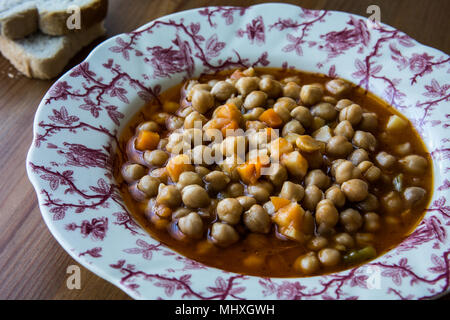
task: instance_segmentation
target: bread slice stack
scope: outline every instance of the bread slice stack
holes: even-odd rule
[[[71,58],[85,46],[105,33],[103,22],[107,12],[108,0],[0,0],[0,51],[20,72],[30,78],[49,79],[56,77],[64,68]],[[74,5],[79,9],[81,20],[80,29],[69,28],[67,22],[75,12]]]

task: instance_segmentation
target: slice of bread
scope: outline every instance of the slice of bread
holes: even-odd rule
[[[2,0],[0,3],[0,35],[13,39],[19,39],[37,31],[38,27],[39,17],[38,10],[35,4],[29,0]]]
[[[22,73],[26,76],[31,78],[50,79],[58,75],[64,68],[72,57],[85,46],[105,33],[105,29],[102,22],[101,22],[81,32],[73,33],[63,36],[51,36],[40,33],[37,33],[20,40],[12,40],[0,35],[0,49],[4,56]]]
[[[108,4],[108,0],[0,0],[0,35],[12,39],[20,39],[39,30],[43,33],[51,35],[63,35],[72,33],[79,30],[67,28],[67,20],[74,12],[67,10],[72,6],[76,6],[80,8],[81,28],[83,30],[101,21],[106,17]]]

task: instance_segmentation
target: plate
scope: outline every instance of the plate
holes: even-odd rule
[[[209,7],[176,13],[151,22],[133,32],[116,36],[102,43],[81,63],[56,81],[40,103],[34,122],[34,138],[27,157],[27,172],[37,194],[42,215],[53,236],[74,259],[99,276],[109,281],[136,299],[424,299],[443,295],[449,290],[450,174],[449,102],[450,98],[450,58],[446,54],[418,43],[402,32],[383,24],[369,24],[366,18],[341,12],[307,10],[296,6],[281,4],[264,4],[247,8],[233,7]],[[187,78],[224,69],[248,66],[293,68],[345,78],[380,96],[410,119],[424,140],[432,156],[434,168],[434,191],[431,203],[424,219],[406,240],[394,249],[368,264],[338,273],[308,278],[262,278],[231,273],[205,266],[180,255],[151,238],[134,222],[121,199],[118,187],[111,173],[115,162],[113,150],[117,147],[117,137],[130,119],[143,105],[161,92]]]

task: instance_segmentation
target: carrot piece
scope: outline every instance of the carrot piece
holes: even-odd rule
[[[270,197],[270,199],[274,207],[275,211],[277,211],[282,208],[290,204],[291,202],[290,200],[285,198],[279,197]]]
[[[193,171],[194,168],[190,162],[189,156],[185,155],[186,154],[182,154],[174,157],[169,160],[166,167],[169,175],[173,182],[178,182],[179,177],[183,172],[188,171]]]
[[[265,111],[260,115],[259,120],[263,122],[269,126],[273,128],[279,128],[283,123],[283,122],[279,115],[275,112],[273,108],[270,108]]]
[[[272,128],[268,127],[269,128],[265,128],[266,133],[267,137],[267,141],[269,142],[272,141],[272,137],[274,139],[278,137],[277,133]]]
[[[136,140],[136,144],[135,145],[136,149],[143,151],[146,150],[154,150],[157,146],[160,140],[160,138],[159,134],[155,132],[142,130],[143,131],[140,131],[138,136]]]
[[[221,130],[223,136],[226,137],[227,137],[227,130],[231,130],[233,131],[239,129],[239,125],[237,121],[233,120],[231,120],[228,124],[224,125]]]
[[[241,180],[247,185],[251,184],[255,184],[261,175],[260,169],[261,167],[256,165],[255,163],[246,163],[238,166],[236,170],[240,176]]]
[[[168,177],[168,175],[167,168],[165,167],[161,168],[158,168],[153,170],[148,174],[151,176],[157,178],[163,183],[167,183]]]
[[[235,71],[230,75],[230,79],[234,79],[236,80],[244,76],[243,72],[241,70],[237,70]]]
[[[289,238],[300,242],[304,242],[304,235],[301,229],[305,212],[301,206],[297,203],[291,202],[290,204],[281,208],[273,214],[272,220],[278,225],[278,229],[280,233]]]
[[[235,104],[231,103],[229,103],[218,107],[214,112],[213,116],[216,118],[223,118],[233,120],[240,122],[241,118],[242,118],[242,114]]]

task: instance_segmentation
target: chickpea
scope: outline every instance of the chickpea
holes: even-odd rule
[[[326,267],[332,267],[337,265],[340,261],[340,254],[338,250],[331,248],[327,248],[320,250],[318,254],[318,257],[322,265]]]
[[[240,95],[238,96],[229,98],[226,102],[228,104],[232,104],[236,105],[237,108],[241,108],[243,106],[244,100],[242,96]]]
[[[345,205],[346,197],[345,199],[345,194],[343,193],[338,185],[334,185],[332,186],[326,190],[325,194],[325,198],[331,200],[336,207],[342,207]]]
[[[358,165],[358,169],[361,171],[363,178],[370,182],[374,182],[381,178],[381,170],[372,163],[373,162],[367,161],[363,161]]]
[[[273,106],[273,109],[276,113],[283,121],[285,123],[291,120],[291,117],[290,112],[288,108],[281,104],[278,103]]]
[[[407,207],[412,207],[420,203],[424,198],[426,194],[426,190],[422,188],[418,187],[409,187],[404,190],[403,195],[404,200]]]
[[[245,225],[251,232],[260,233],[269,233],[271,226],[271,220],[269,215],[265,209],[262,206],[255,204],[249,210],[244,213],[243,217],[243,221]]]
[[[202,208],[207,207],[210,203],[210,199],[208,194],[206,190],[200,186],[196,185],[191,185],[184,187],[181,193],[183,203],[187,206],[193,208]]]
[[[257,107],[252,109],[243,115],[243,119],[246,121],[253,121],[258,120],[261,115],[265,110],[266,109],[259,107]]]
[[[168,139],[164,138],[162,140],[161,138],[158,144],[157,149],[163,150],[166,149],[166,145],[168,144]]]
[[[212,88],[211,93],[214,97],[215,98],[220,101],[224,101],[228,99],[234,94],[237,92],[236,88],[231,84],[225,81],[217,81]]]
[[[198,83],[198,81],[195,83],[189,84],[189,89],[187,92],[186,99],[187,97],[188,101],[192,101],[195,91],[199,91],[201,90],[210,92],[209,91],[211,90],[211,86],[209,84],[205,83]]]
[[[304,274],[308,275],[312,274],[316,272],[320,269],[320,263],[315,253],[311,252],[307,254],[299,257],[295,260],[293,267],[296,271],[302,272]]]
[[[230,225],[222,223],[217,222],[212,225],[210,235],[213,242],[217,245],[222,247],[226,247],[238,241],[239,240],[239,236],[236,230]]]
[[[252,77],[256,75],[256,70],[252,67],[250,67],[246,69],[242,72],[243,74],[243,75],[247,76]]]
[[[320,236],[314,236],[313,238],[308,241],[307,246],[308,249],[314,251],[318,251],[324,248],[328,245],[328,241],[326,237]]]
[[[187,171],[180,174],[179,179],[177,183],[177,188],[180,190],[189,185],[196,185],[203,186],[203,182],[199,174],[189,171]]]
[[[362,201],[357,203],[356,206],[358,210],[365,212],[369,212],[377,210],[379,207],[379,203],[378,198],[374,195],[370,193],[369,193],[367,197],[367,198]]]
[[[214,106],[214,98],[211,93],[205,90],[195,90],[192,96],[192,106],[194,110],[202,114],[206,113],[210,108]]]
[[[350,105],[354,104],[351,100],[347,99],[342,99],[338,101],[335,107],[337,111],[341,111],[346,107],[350,106]]]
[[[372,245],[374,241],[374,235],[370,233],[356,233],[355,237],[356,243],[359,247],[365,247],[369,245]]]
[[[267,93],[270,98],[276,98],[280,96],[282,92],[282,88],[281,83],[273,79],[267,78],[263,78],[259,83],[259,88],[266,93]]]
[[[293,82],[288,82],[283,88],[283,96],[289,97],[296,100],[300,97],[300,94],[301,88],[297,83]]]
[[[235,86],[239,93],[245,97],[246,96],[253,91],[257,90],[258,88],[259,78],[255,77],[242,77],[236,82]]]
[[[317,205],[315,214],[315,218],[318,225],[322,225],[331,228],[335,226],[339,220],[339,214],[332,201],[327,199],[325,199],[320,201]]]
[[[355,166],[357,166],[362,162],[368,160],[369,160],[369,156],[366,150],[362,149],[356,149],[349,155],[347,159],[352,162]]]
[[[293,82],[299,85],[301,85],[301,80],[299,76],[297,75],[292,75],[294,76],[289,76],[281,80],[282,83],[285,84],[290,83],[288,82]]]
[[[381,202],[383,206],[389,214],[390,213],[396,213],[400,212],[403,208],[403,202],[399,194],[395,191],[392,191],[382,197]]]
[[[268,177],[270,181],[273,185],[278,186],[282,185],[288,178],[288,176],[286,168],[280,164],[276,163],[272,164],[272,170],[271,174]]]
[[[309,211],[305,211],[301,228],[301,232],[306,236],[305,239],[308,238],[314,234],[315,228],[315,219],[311,212]]]
[[[205,167],[201,166],[196,166],[195,169],[194,169],[197,174],[203,178],[205,176],[211,171]]]
[[[265,104],[267,99],[267,95],[265,92],[259,91],[253,91],[247,95],[244,102],[243,106],[247,109],[251,109],[259,107],[264,107]]]
[[[219,219],[222,221],[232,225],[239,223],[243,209],[239,201],[233,198],[228,198],[221,200],[218,204],[216,209]]]
[[[160,130],[160,128],[158,124],[154,121],[147,121],[142,123],[137,127],[137,131],[146,131],[159,132]]]
[[[399,162],[404,170],[405,171],[412,174],[416,175],[420,175],[424,174],[428,166],[428,163],[427,159],[421,156],[415,155],[409,155],[399,160]]]
[[[175,186],[171,185],[167,185],[160,184],[158,194],[156,200],[157,204],[164,205],[171,208],[175,208],[181,204],[181,196],[180,192]]]
[[[326,88],[328,92],[335,96],[340,97],[346,94],[350,91],[351,87],[349,83],[346,81],[342,79],[333,79],[335,80],[328,81],[326,84]]]
[[[150,151],[145,151],[144,156],[144,161],[150,165],[157,166],[162,166],[165,164],[169,157],[169,155],[165,152],[161,150],[154,150]]]
[[[139,181],[137,188],[146,194],[149,198],[156,196],[158,193],[158,188],[161,182],[156,178],[152,177],[148,175],[144,175]]]
[[[341,157],[345,158],[346,157],[353,151],[353,147],[351,143],[343,136],[334,136],[329,139],[326,146],[326,153],[334,157]]]
[[[322,98],[324,94],[324,90],[322,85],[320,84],[313,84],[309,85],[306,85],[302,86],[300,94],[301,101],[306,105],[309,106],[313,105],[319,102]]]
[[[276,102],[273,106],[282,106],[289,110],[290,113],[295,107],[296,109],[297,105],[296,100],[293,99],[285,96],[286,97],[282,97],[278,98]]]
[[[336,119],[337,115],[337,112],[335,108],[332,104],[324,102],[315,105],[310,109],[312,116],[319,117],[323,119],[328,122],[328,121],[332,121]]]
[[[305,178],[305,185],[307,186],[311,185],[315,185],[322,190],[328,188],[328,187],[330,183],[330,179],[322,170],[318,169],[310,171],[309,171]]]
[[[353,140],[353,144],[358,147],[369,151],[375,151],[377,143],[376,138],[369,132],[368,132],[357,130],[354,135]]]
[[[179,218],[178,222],[178,226],[181,232],[186,235],[193,238],[201,238],[203,233],[203,222],[200,216],[196,213],[192,212],[187,215],[180,218]]]
[[[344,247],[345,249],[344,251],[354,247],[355,243],[355,242],[353,238],[350,234],[346,233],[339,233],[334,236],[333,239],[336,244]]]
[[[264,182],[257,182],[256,184],[250,185],[249,185],[247,190],[250,195],[251,195],[260,203],[268,201],[268,200],[273,189],[273,186],[268,182],[262,181]]]
[[[347,160],[343,160],[345,161],[340,162],[335,169],[335,174],[334,174],[336,182],[336,183],[341,184],[348,180],[361,178],[361,170],[357,167],[355,167],[353,163]]]
[[[290,133],[295,133],[301,135],[305,133],[305,130],[299,121],[294,119],[285,124],[282,131],[282,136],[284,137]]]
[[[312,126],[313,122],[313,117],[309,109],[303,106],[299,106],[294,108],[291,112],[291,116],[302,124],[303,127],[309,128]]]
[[[377,130],[378,126],[378,116],[374,113],[363,113],[358,128],[363,131],[374,132]]]
[[[226,190],[226,194],[230,197],[232,198],[236,198],[244,195],[244,187],[242,184],[238,183],[232,183],[230,184],[229,184]]]
[[[375,232],[379,230],[381,226],[381,220],[379,215],[373,212],[367,212],[369,213],[365,213],[363,217],[364,219],[364,230],[368,232]]]
[[[126,182],[130,183],[141,178],[142,177],[146,174],[147,168],[139,164],[129,164],[122,167],[122,172],[121,172],[123,177]]]
[[[331,128],[327,125],[325,125],[325,120],[319,117],[314,117],[313,122],[312,130],[315,130],[311,135],[313,138],[321,142],[326,143],[333,137],[333,132]]]
[[[354,134],[354,130],[351,124],[348,120],[343,120],[345,121],[342,121],[336,126],[334,130],[334,134],[337,136],[343,136],[347,139],[350,140],[352,139]]]
[[[346,107],[342,110],[340,111],[339,116],[339,121],[343,121],[347,120],[348,121],[354,126],[358,125],[360,122],[362,118],[362,113],[363,115],[362,109],[359,105],[355,104]]]
[[[180,128],[183,127],[184,123],[185,120],[183,118],[171,115],[168,118],[166,121],[166,126],[167,130],[172,131]]]
[[[325,161],[321,152],[319,151],[313,151],[315,152],[308,153],[304,153],[302,154],[303,156],[307,161],[309,165],[309,169],[317,169],[322,168],[323,165]]]
[[[176,209],[172,214],[172,220],[175,220],[188,215],[188,214],[192,212],[190,209],[184,208],[181,207],[181,208]]]
[[[382,151],[383,152],[378,153],[375,158],[379,166],[384,169],[387,170],[391,169],[395,164],[396,162],[396,158],[386,152]]]
[[[362,180],[358,179],[352,179],[345,182],[341,185],[341,189],[344,193],[345,194],[347,199],[351,202],[356,202],[363,201],[368,195],[368,186],[366,182]]]
[[[204,177],[205,182],[209,183],[208,187],[212,190],[217,191],[215,192],[225,189],[228,184],[231,180],[224,172],[220,171],[213,171],[209,173]]]
[[[196,127],[199,128],[203,127],[203,126],[207,121],[206,117],[198,112],[197,111],[193,111],[185,117],[184,124],[184,128],[187,129]]]
[[[243,208],[245,210],[251,209],[250,208],[250,207],[256,204],[256,199],[248,196],[239,196],[241,197],[237,197],[237,199]]]
[[[305,192],[304,198],[302,203],[304,208],[310,211],[314,211],[315,210],[317,205],[323,198],[323,193],[317,186],[313,185],[306,187]]]
[[[304,196],[305,192],[304,188],[300,185],[294,183],[290,181],[285,181],[283,184],[281,191],[279,195],[280,197],[291,200],[292,201],[298,202],[302,200]]]
[[[340,217],[339,219],[341,224],[345,229],[348,232],[352,233],[356,231],[361,227],[363,223],[363,219],[358,211],[350,208],[345,210],[340,213]]]

